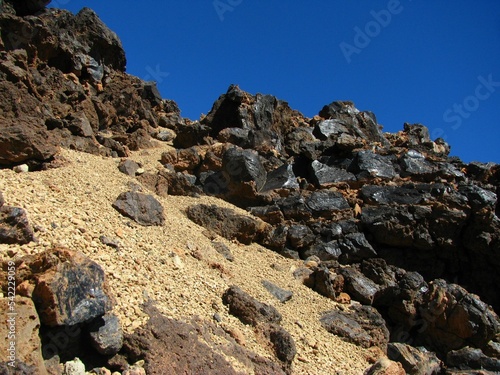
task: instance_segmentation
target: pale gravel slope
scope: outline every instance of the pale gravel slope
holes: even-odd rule
[[[190,221],[184,212],[189,205],[198,203],[215,204],[240,210],[221,200],[209,197],[194,198],[169,196],[159,199],[165,208],[166,220],[164,227],[143,227],[120,215],[111,205],[120,193],[129,189],[138,180],[120,173],[117,168],[117,159],[105,158],[63,149],[60,154],[70,162],[64,167],[47,171],[23,174],[17,174],[9,170],[0,170],[0,189],[4,195],[6,204],[26,208],[31,224],[39,228],[37,235],[39,242],[21,246],[0,245],[0,256],[3,260],[39,252],[55,244],[59,244],[84,253],[103,267],[117,302],[116,310],[126,331],[131,332],[145,322],[147,317],[139,307],[147,296],[157,301],[161,311],[168,316],[189,321],[194,316],[211,321],[215,311],[221,315],[223,327],[235,327],[244,334],[247,348],[265,356],[269,356],[256,340],[253,328],[244,325],[227,313],[227,308],[221,303],[221,296],[229,285],[237,285],[262,302],[274,305],[283,315],[283,326],[295,338],[298,353],[293,365],[295,374],[361,374],[369,365],[366,358],[371,356],[369,352],[342,341],[324,330],[319,323],[320,312],[335,308],[336,304],[303,286],[293,278],[292,271],[302,263],[286,259],[258,245],[244,246],[221,238],[217,239],[228,245],[235,258],[234,262],[228,262],[212,248],[209,239],[202,234],[203,229]],[[131,158],[144,164],[145,171],[153,171],[162,167],[158,160],[168,146],[134,153]],[[260,285],[263,278],[294,292],[293,299],[285,304],[279,303]],[[119,251],[100,243],[101,234],[120,241],[121,247]],[[190,254],[197,253],[197,259]]]

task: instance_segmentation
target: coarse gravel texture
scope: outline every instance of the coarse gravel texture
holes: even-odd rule
[[[16,173],[8,169],[0,170],[0,188],[8,205],[21,207],[27,210],[30,223],[35,228],[38,241],[25,245],[0,245],[1,261],[38,253],[55,245],[60,245],[82,252],[102,266],[117,303],[115,310],[126,333],[131,333],[146,322],[148,317],[141,309],[141,304],[149,298],[157,302],[157,306],[166,316],[188,322],[194,318],[215,322],[213,317],[216,312],[222,327],[228,332],[239,332],[243,334],[246,348],[271,359],[269,352],[261,345],[253,327],[244,325],[236,318],[228,314],[227,307],[223,305],[221,296],[230,285],[237,285],[261,302],[273,305],[283,316],[282,326],[293,336],[297,346],[297,355],[293,363],[293,374],[361,374],[369,365],[369,359],[379,355],[342,341],[322,328],[319,319],[322,312],[336,308],[337,304],[302,285],[291,273],[304,262],[287,259],[256,244],[246,246],[221,238],[215,240],[227,245],[234,257],[233,263],[227,260],[213,248],[203,229],[189,220],[184,212],[192,204],[215,204],[248,214],[224,201],[211,197],[155,196],[164,206],[166,223],[160,227],[143,227],[124,217],[111,207],[120,192],[141,188],[136,178],[120,173],[117,167],[120,160],[61,149],[60,156],[68,161],[62,167],[40,172]],[[130,158],[142,164],[147,173],[163,168],[159,161],[161,153],[172,148],[165,145],[133,153]],[[261,285],[264,279],[293,292],[293,299],[281,304]],[[102,244],[99,238],[103,235],[119,243],[118,249]],[[143,193],[152,194],[142,186]]]

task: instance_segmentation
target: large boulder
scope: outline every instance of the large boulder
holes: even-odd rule
[[[60,326],[65,325],[70,326],[80,323],[86,322],[103,315],[112,308],[113,301],[106,286],[104,272],[100,266],[82,254],[63,248],[56,248],[33,256],[23,257],[17,267],[16,281],[18,285],[24,282],[30,284],[25,290],[32,290],[32,298],[35,304],[41,323],[47,326]]]

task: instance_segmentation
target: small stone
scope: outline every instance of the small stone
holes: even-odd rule
[[[22,165],[18,165],[13,168],[14,172],[19,173],[25,173],[29,172],[29,166],[26,164],[20,164]]]
[[[275,297],[281,302],[284,303],[292,298],[293,294],[292,292],[281,288],[266,280],[263,280],[262,283],[265,288]]]
[[[144,168],[140,168],[136,170],[135,174],[137,175],[141,175],[145,173],[145,169]]]
[[[85,370],[85,365],[81,362],[79,358],[75,358],[73,361],[69,361],[64,364],[64,370],[63,375],[85,375],[86,371]]]

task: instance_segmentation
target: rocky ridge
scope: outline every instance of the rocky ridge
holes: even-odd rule
[[[0,165],[20,171],[45,170],[26,174],[2,169],[4,199],[0,199],[0,236],[4,263],[2,283],[5,294],[8,262],[15,260],[18,303],[37,324],[25,327],[34,356],[18,361],[18,370],[27,373],[72,373],[64,367],[106,368],[125,373],[303,373],[345,373],[474,374],[500,371],[498,273],[500,168],[496,164],[468,163],[449,157],[450,147],[442,139],[431,140],[426,126],[408,123],[398,134],[383,133],[374,113],[359,111],[352,102],[334,102],[323,107],[315,118],[307,118],[272,95],[251,95],[233,84],[214,104],[210,112],[198,121],[183,119],[175,102],[162,99],[154,84],[125,74],[126,57],[118,38],[87,8],[75,15],[63,10],[45,9],[46,1],[0,2],[0,85],[3,93],[1,102]],[[196,359],[196,352],[203,352],[213,365]],[[193,353],[180,349],[188,341]],[[331,355],[332,346],[340,355]]]

